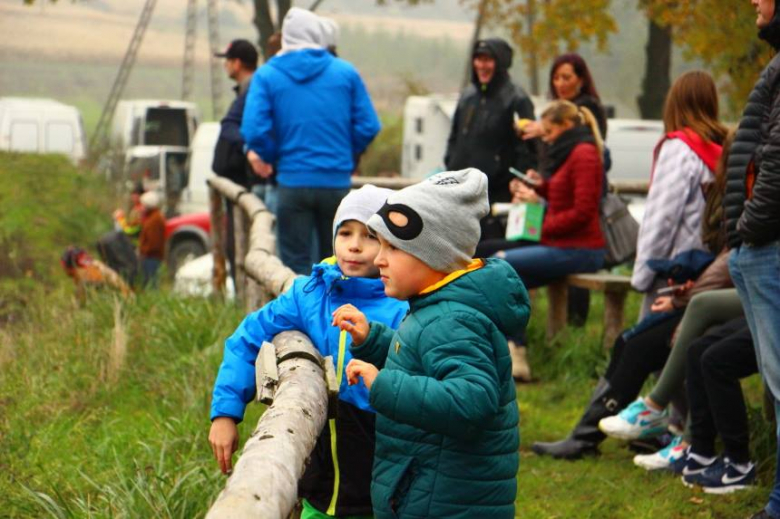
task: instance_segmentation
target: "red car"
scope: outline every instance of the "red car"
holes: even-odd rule
[[[167,220],[165,232],[166,244],[166,256],[169,273],[175,273],[178,267],[189,261],[205,254],[209,251],[211,246],[210,235],[211,227],[210,216],[208,212],[188,214],[172,218]]]

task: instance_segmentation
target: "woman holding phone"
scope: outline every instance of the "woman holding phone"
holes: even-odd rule
[[[580,108],[568,101],[552,102],[542,115],[543,140],[549,145],[547,167],[541,174],[533,170],[526,171],[526,181],[514,178],[510,184],[514,202],[540,203],[542,198],[546,199],[546,213],[543,220],[540,244],[526,246],[496,253],[514,267],[527,288],[536,288],[568,274],[597,271],[603,266],[605,242],[600,226],[599,211],[603,177],[601,160],[603,145],[595,116],[586,108]]]

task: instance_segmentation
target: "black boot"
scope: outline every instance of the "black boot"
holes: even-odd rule
[[[599,420],[612,415],[622,408],[621,403],[611,389],[609,382],[601,378],[586,410],[568,438],[557,442],[535,442],[531,448],[537,455],[545,455],[561,459],[578,459],[586,455],[595,455],[599,453],[598,446],[605,437],[598,427]]]

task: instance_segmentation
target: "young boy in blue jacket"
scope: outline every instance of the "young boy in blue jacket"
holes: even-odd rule
[[[342,305],[349,303],[359,306],[370,318],[396,329],[408,309],[407,303],[386,297],[373,261],[379,249],[379,241],[368,233],[365,223],[382,205],[391,191],[368,185],[347,195],[340,204],[333,224],[335,259],[314,266],[311,276],[297,278],[290,290],[259,310],[249,315],[226,342],[223,360],[214,388],[211,410],[212,423],[209,440],[223,472],[230,471],[232,455],[238,446],[237,424],[243,419],[245,406],[256,395],[255,362],[261,345],[282,331],[297,330],[306,333],[323,356],[332,355],[340,385],[337,419],[329,421],[321,433],[299,487],[304,507],[302,519],[371,516],[370,479],[374,447],[374,413],[368,402],[368,390],[364,384],[348,385],[342,371],[351,358],[348,334],[332,326],[333,312]]]
[[[375,261],[388,296],[410,301],[410,313],[396,332],[380,322],[375,322],[351,305],[340,308],[334,316],[336,324],[353,335],[352,360],[347,369],[350,384],[364,382],[370,391],[369,402],[376,411],[376,443],[371,492],[376,519],[446,518],[450,519],[513,518],[519,455],[518,410],[506,336],[524,330],[530,313],[526,289],[511,266],[501,259],[471,260],[480,236],[479,221],[488,213],[487,178],[482,172],[473,169],[445,172],[389,196],[386,205],[368,221],[368,228],[377,234],[382,247]]]

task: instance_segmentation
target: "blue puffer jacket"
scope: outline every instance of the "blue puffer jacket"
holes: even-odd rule
[[[365,87],[356,69],[349,63],[333,56],[324,49],[291,52],[274,58],[254,74],[247,98],[241,132],[248,147],[258,153],[265,162],[274,164],[279,185],[290,187],[331,188],[350,188],[350,175],[355,167],[355,160],[366,148],[380,130],[380,123]]]
[[[369,336],[363,344],[353,349],[355,357],[372,363],[381,369],[370,391],[370,402],[377,412],[375,458],[372,477],[371,495],[376,519],[420,519],[427,518],[472,519],[478,518],[509,519],[513,517],[519,454],[518,411],[510,357],[505,336],[525,329],[530,311],[527,292],[513,268],[503,260],[489,259],[483,265],[479,259],[467,270],[453,273],[431,291],[410,300],[411,312],[396,332],[381,324],[372,322]]]
[[[345,368],[351,358],[348,346],[352,342],[348,335],[332,325],[332,312],[344,304],[353,304],[371,319],[395,329],[408,311],[408,304],[385,296],[382,282],[377,279],[344,277],[337,265],[323,263],[315,266],[311,276],[298,278],[287,292],[247,317],[225,343],[224,356],[214,388],[211,409],[211,419],[222,416],[230,417],[239,422],[243,419],[246,404],[254,398],[256,390],[255,373],[255,361],[263,341],[271,341],[275,335],[287,330],[297,330],[306,334],[323,356],[332,355],[337,370],[339,363]],[[368,391],[362,383],[352,386],[347,385],[347,376],[342,376],[340,399],[364,410],[371,410],[368,401]]]

